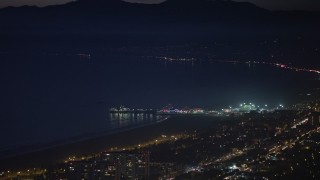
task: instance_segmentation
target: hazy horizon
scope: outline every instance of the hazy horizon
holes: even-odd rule
[[[279,1],[273,0],[261,0],[263,1],[257,0],[235,0],[233,1],[244,2],[250,2],[256,4],[257,6],[271,10],[304,10],[319,11],[320,9],[320,1],[314,0],[309,0],[308,2],[301,0],[283,0]],[[0,3],[0,8],[2,8],[11,6],[18,7],[16,6],[31,5],[42,7],[50,5],[64,4],[70,2],[75,1],[77,0],[53,0],[49,1],[35,0],[21,0],[17,1],[13,0],[2,0]],[[165,1],[167,0],[124,0],[124,1],[136,3],[144,3],[149,4],[160,3]]]

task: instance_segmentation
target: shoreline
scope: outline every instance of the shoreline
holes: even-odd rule
[[[171,134],[193,130],[207,128],[211,125],[215,125],[223,120],[228,119],[226,118],[209,116],[207,115],[201,116],[179,116],[167,117],[166,119],[159,122],[157,121],[153,123],[144,124],[138,127],[125,128],[124,130],[102,135],[98,137],[88,138],[80,140],[70,143],[66,143],[62,145],[47,148],[12,157],[1,159],[0,170],[22,169],[27,167],[34,168],[43,167],[62,162],[68,157],[75,155],[76,156],[84,156],[101,152],[117,146],[128,146],[147,141],[165,134],[169,135]]]
[[[9,148],[2,151],[0,151],[0,153],[6,153],[9,155],[4,155],[0,154],[0,160],[5,159],[13,158],[27,154],[44,151],[45,150],[55,148],[60,146],[64,146],[69,144],[80,143],[86,141],[104,136],[107,136],[137,129],[141,128],[162,122],[170,118],[169,116],[161,118],[159,120],[151,122],[135,125],[128,126],[123,128],[113,129],[107,132],[91,133],[89,134],[92,134],[88,136],[84,135],[81,135],[74,137],[67,138],[67,140],[62,140],[62,139],[46,143],[41,143],[26,145],[21,146],[17,148],[13,148],[11,149]],[[24,151],[21,151],[21,149],[26,148],[32,148],[32,146],[36,147],[32,150],[32,149]],[[9,153],[13,151],[16,151],[16,153]]]

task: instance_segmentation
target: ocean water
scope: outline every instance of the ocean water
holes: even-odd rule
[[[167,61],[154,57],[104,55],[67,53],[40,53],[38,54],[1,54],[0,77],[1,86],[0,93],[0,151],[22,147],[26,145],[41,144],[84,138],[128,127],[132,127],[157,121],[159,117],[143,115],[116,117],[108,113],[108,109],[122,105],[131,108],[154,108],[159,109],[169,104],[178,107],[200,107],[208,109],[219,109],[231,106],[235,107],[244,102],[252,102],[256,104],[274,106],[281,104],[288,105],[313,97],[319,87],[319,75],[308,72],[298,72],[269,65],[225,62],[217,61]]]

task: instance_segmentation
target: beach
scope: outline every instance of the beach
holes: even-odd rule
[[[205,115],[183,115],[181,116],[177,116],[171,117],[163,121],[148,125],[142,125],[138,127],[134,127],[115,132],[111,134],[106,134],[99,137],[90,138],[63,145],[32,152],[0,160],[0,169],[4,170],[11,169],[15,169],[39,167],[44,167],[64,161],[67,157],[74,156],[84,156],[109,150],[113,147],[129,146],[145,142],[152,139],[159,137],[162,135],[168,135],[180,133],[188,131],[203,129],[216,126],[221,121],[227,119]]]

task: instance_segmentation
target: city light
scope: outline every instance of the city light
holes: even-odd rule
[[[1,0],[0,5],[0,46],[1,72],[0,115],[1,119],[0,180],[41,179],[63,180],[67,179],[102,180],[207,180],[211,179],[226,180],[250,179],[257,180],[290,179],[305,180],[320,179],[320,2],[303,0],[291,1],[223,0],[51,0],[57,4],[46,6],[42,3],[25,6],[17,1]]]

